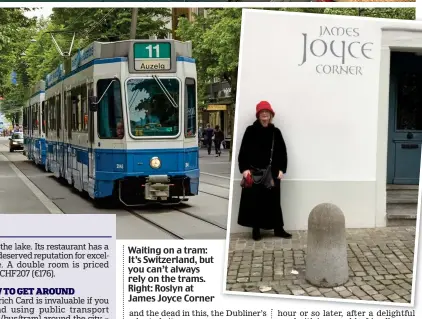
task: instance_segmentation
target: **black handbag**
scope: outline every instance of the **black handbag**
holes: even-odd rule
[[[270,189],[275,186],[274,185],[274,180],[272,176],[272,162],[274,146],[274,133],[273,135],[271,153],[269,165],[264,169],[257,169],[252,167],[251,172],[253,183],[256,184],[261,185],[268,189]]]

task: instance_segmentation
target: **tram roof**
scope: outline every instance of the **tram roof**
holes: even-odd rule
[[[172,58],[176,59],[176,58],[181,56],[191,58],[192,56],[192,42],[183,42],[172,39],[159,39],[157,40],[128,40],[112,42],[100,42],[96,41],[92,43],[72,56],[70,61],[71,65],[69,71],[71,72],[96,59],[119,58],[128,58],[133,57],[134,44],[139,43],[149,43],[153,44],[164,43],[171,43]],[[45,81],[48,87],[49,86],[53,85],[66,75],[64,65],[60,64],[54,71],[48,74]]]

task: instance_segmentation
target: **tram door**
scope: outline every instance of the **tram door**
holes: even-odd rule
[[[63,146],[64,148],[63,139],[63,135],[62,114],[62,101],[61,94],[56,95],[56,108],[57,130],[56,129],[57,136],[56,158],[57,167],[56,169],[57,169],[56,173],[58,177],[62,176],[63,170]]]
[[[70,185],[72,182],[71,166],[72,160],[72,156],[70,144],[71,138],[71,117],[72,111],[71,92],[70,88],[67,88],[65,95],[64,113],[65,121],[64,126],[65,124],[65,130],[64,139],[66,144],[66,148],[64,150],[63,162],[64,170],[64,175]]]
[[[93,149],[94,142],[95,136],[94,134],[95,130],[94,123],[95,113],[89,110],[89,103],[90,97],[94,96],[93,81],[87,83],[88,95],[87,105],[88,107],[88,176],[89,180],[94,178],[94,163],[95,159]]]
[[[29,102],[28,111],[28,142],[28,159],[32,159],[32,152],[33,136],[32,132],[33,128],[32,117],[32,107],[30,103]],[[13,127],[12,132],[12,136],[15,129],[15,127]],[[15,125],[17,124],[15,123],[14,123]]]

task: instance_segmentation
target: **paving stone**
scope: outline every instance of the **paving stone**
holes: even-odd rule
[[[319,290],[315,290],[310,292],[307,294],[310,296],[322,296],[322,294]]]
[[[400,295],[399,297],[398,295],[394,293],[394,294],[389,295],[388,298],[389,299],[393,301],[399,299],[400,299]]]
[[[346,298],[354,295],[348,290],[342,290],[344,291],[340,291],[339,294],[341,297]]]
[[[272,287],[271,294],[322,296],[329,298],[342,298],[356,300],[390,301],[407,303],[411,302],[413,261],[415,234],[415,227],[409,226],[400,226],[372,229],[347,229],[347,254],[350,278],[348,282],[339,287],[329,288],[321,288],[312,286],[305,280],[307,235],[306,231],[293,231],[293,240],[274,238],[268,235],[261,242],[254,242],[250,237],[250,233],[232,235],[229,247],[229,263],[227,271],[227,289],[237,291],[258,292],[260,286],[266,285]],[[291,270],[297,270],[299,274],[292,274]]]
[[[292,294],[295,295],[303,295],[307,293],[303,290],[301,289],[292,289]]]
[[[366,296],[368,295],[360,297],[361,300],[373,301],[374,299],[370,296]]]
[[[395,301],[393,302],[400,303],[409,303],[405,300],[400,298],[400,299],[393,300]]]
[[[332,288],[319,288],[320,292],[324,294],[329,292],[333,290]]]
[[[325,297],[330,298],[339,298],[339,294],[338,293],[334,291],[330,291],[330,292],[324,294]]]
[[[372,295],[372,298],[376,301],[382,301],[387,300],[389,299],[385,296],[381,294],[374,294],[376,295]]]

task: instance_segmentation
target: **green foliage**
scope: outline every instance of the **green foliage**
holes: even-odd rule
[[[9,88],[9,93],[7,94],[7,98],[0,102],[0,109],[4,116],[13,124],[11,125],[19,124],[19,122],[24,101],[24,87],[21,85],[17,85]]]
[[[35,19],[29,19],[24,16],[24,12],[30,9],[6,8],[0,9],[0,50],[1,54],[0,59],[0,96],[5,98],[0,105],[0,111],[5,115],[7,119],[13,123],[19,123],[20,112],[24,99],[24,92],[22,84],[28,81],[25,71],[26,67],[21,55],[26,50],[26,43],[29,43],[34,30],[35,23]],[[11,83],[11,76],[13,70],[17,73],[18,86]]]
[[[223,9],[208,9],[206,17],[196,16],[194,22],[190,22],[185,18],[180,18],[178,29],[176,33],[183,41],[193,41],[193,57],[197,60],[198,76],[198,98],[199,106],[205,107],[208,101],[209,92],[207,92],[207,85],[215,79],[222,81],[227,81],[231,88],[231,94],[234,108],[236,94],[239,50],[241,23],[241,13],[242,9],[234,8],[227,8]],[[356,16],[361,16],[396,19],[404,19],[415,20],[415,8],[367,8],[363,9],[355,8],[278,8],[269,10],[276,10],[320,14],[330,14]],[[233,132],[234,119],[234,114],[233,110],[229,110],[229,121],[231,128],[231,132]]]
[[[228,8],[224,9],[207,9],[207,17],[195,17],[195,22],[190,22],[185,18],[180,19],[177,35],[184,41],[192,40],[193,44],[194,57],[197,61],[199,86],[198,91],[203,106],[207,103],[206,98],[208,92],[206,92],[206,85],[214,79],[224,80],[228,82],[231,87],[233,99],[235,98],[237,82],[237,74],[239,50],[241,22],[241,9],[235,8]],[[415,20],[415,8],[295,8],[277,8],[269,10],[276,10],[320,14],[326,14],[356,16],[374,17],[381,18]]]
[[[0,10],[0,53],[1,51],[0,60],[0,96],[6,95],[11,79],[11,74],[12,70],[16,71],[20,76],[19,72],[21,68],[21,55],[25,48],[25,42],[29,40],[31,36],[33,27],[35,23],[35,19],[29,19],[24,16],[24,12],[28,9],[2,8]]]
[[[74,52],[85,47],[94,41],[102,41],[104,42],[126,40],[130,37],[131,16],[132,12],[132,8],[54,8],[50,19],[46,21],[40,21],[37,26],[38,32],[36,37],[37,41],[29,46],[27,55],[25,59],[28,65],[28,73],[31,83],[44,79],[48,73],[52,72],[63,60],[55,47],[50,35],[45,32],[50,31],[65,31],[76,32],[75,43],[72,51]],[[169,30],[165,27],[170,15],[170,9],[164,8],[138,8],[137,34],[137,38],[147,38],[152,35],[163,37],[168,34]],[[55,38],[58,43],[61,50],[66,52],[69,50],[72,38],[72,33],[64,33],[62,34],[56,34]]]

